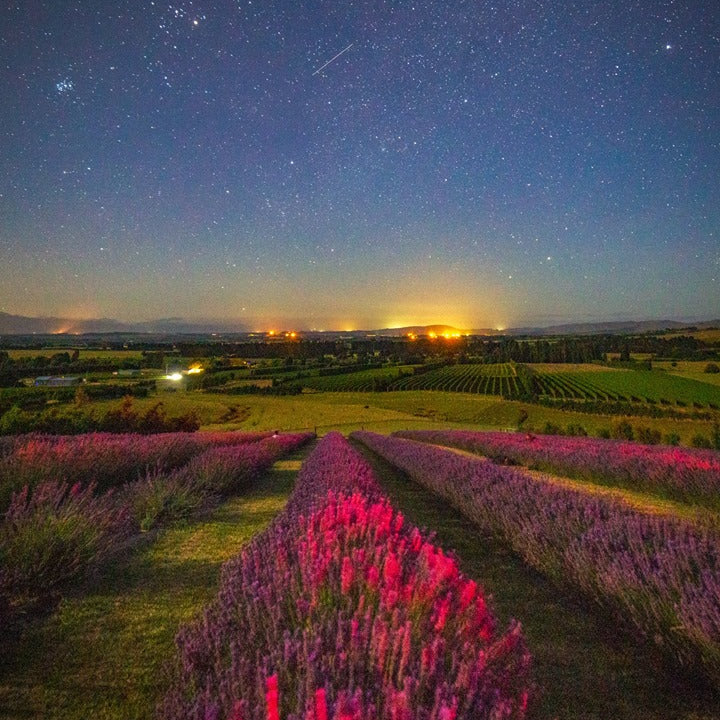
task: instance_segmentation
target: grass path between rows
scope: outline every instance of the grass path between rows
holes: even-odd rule
[[[659,654],[623,630],[608,616],[586,603],[570,589],[560,588],[529,567],[506,545],[481,530],[445,501],[414,482],[387,462],[358,444],[358,448],[372,462],[393,504],[414,524],[433,530],[440,545],[456,554],[463,571],[482,585],[491,597],[490,604],[504,628],[512,617],[521,622],[533,659],[533,671],[538,690],[528,717],[532,720],[715,720],[720,719],[720,699],[705,686],[667,667]]]
[[[174,654],[174,639],[179,625],[195,616],[217,593],[221,564],[237,553],[245,543],[264,529],[285,505],[301,462],[309,451],[309,446],[278,462],[245,494],[229,499],[205,517],[166,529],[151,543],[133,553],[126,561],[113,563],[88,594],[64,600],[56,613],[46,620],[31,626],[11,652],[0,651],[0,718],[58,720],[141,720],[154,718],[156,704],[166,688],[164,666]]]
[[[544,482],[577,491],[595,495],[601,495],[613,500],[619,501],[641,513],[675,517],[698,526],[720,529],[720,515],[712,510],[698,505],[685,504],[679,501],[659,497],[648,492],[615,486],[611,486],[590,481],[571,478],[539,470],[534,470],[522,465],[511,465],[511,469],[524,473],[539,482]],[[476,460],[484,460],[495,462],[491,457],[454,447],[442,445],[434,445],[434,447]]]

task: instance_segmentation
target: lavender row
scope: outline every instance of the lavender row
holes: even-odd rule
[[[391,507],[383,495],[367,462],[338,434],[327,435],[304,464],[287,507],[269,528],[224,567],[218,597],[197,621],[183,628],[176,639],[178,650],[174,680],[161,707],[160,716],[166,720],[358,720],[441,720],[524,717],[527,700],[528,654],[518,625],[500,634],[478,586],[460,573],[456,562],[432,544]]]
[[[394,434],[400,437],[455,447],[488,456],[497,461],[523,465],[548,472],[646,491],[685,502],[700,504],[720,510],[720,452],[664,446],[650,446],[620,441],[581,437],[548,436],[520,433],[453,431],[405,431]]]
[[[442,448],[413,441],[358,432],[354,436],[425,487],[442,496],[481,527],[500,536],[531,565],[559,582],[573,584],[593,599],[616,613],[620,621],[658,644],[680,663],[700,667],[716,682],[720,682],[720,537],[712,531],[700,529],[672,518],[644,514],[606,496],[585,493],[533,478],[521,471],[484,460],[460,456]]]
[[[313,437],[307,433],[267,438],[258,442],[212,447],[194,458],[184,467],[168,474],[152,473],[115,491],[98,492],[95,484],[73,483],[51,480],[14,493],[0,526],[0,621],[52,607],[66,590],[91,575],[112,556],[124,548],[130,538],[138,533],[182,516],[188,517],[214,499],[242,489],[279,457],[299,447]],[[217,435],[221,443],[228,439]]]
[[[211,447],[259,442],[270,433],[205,432],[199,433],[172,433],[153,435],[95,433],[75,436],[30,435],[14,437],[12,444],[6,447],[7,452],[0,460],[0,510],[7,507],[11,494],[27,485],[31,487],[47,481],[62,481],[72,485],[77,482],[94,483],[100,491],[135,480],[151,471],[166,472],[183,465],[195,456]]]

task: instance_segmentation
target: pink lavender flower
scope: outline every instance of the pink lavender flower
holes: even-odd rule
[[[476,584],[460,573],[455,562],[404,520],[383,495],[367,462],[339,435],[325,437],[303,466],[290,502],[267,530],[224,566],[219,594],[200,620],[183,628],[177,638],[178,655],[174,681],[165,698],[160,715],[167,720],[201,720],[208,707],[219,707],[221,718],[229,718],[241,701],[245,720],[267,720],[282,712],[283,720],[376,720],[394,717],[400,720],[440,720],[442,710],[459,719],[524,717],[529,656],[517,623],[500,635]]]

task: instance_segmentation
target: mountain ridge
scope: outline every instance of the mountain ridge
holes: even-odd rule
[[[32,317],[0,312],[0,335],[54,335],[63,334],[74,335],[108,333],[139,334],[202,334],[247,333],[252,331],[239,321],[190,320],[174,317],[131,323],[108,318],[74,319],[55,317]],[[453,334],[491,336],[536,336],[602,334],[625,334],[655,332],[666,330],[679,330],[691,327],[700,329],[720,326],[720,318],[692,323],[675,320],[648,320],[583,323],[569,323],[546,326],[525,326],[500,330],[491,328],[459,329],[449,325],[437,324],[350,331],[330,330],[327,334],[370,334],[401,337],[407,335]]]

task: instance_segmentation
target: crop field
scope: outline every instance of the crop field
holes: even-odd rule
[[[8,349],[7,352],[12,359],[43,357],[50,357],[55,354],[67,352],[71,354],[77,349],[79,352],[80,359],[125,360],[131,359],[133,360],[143,358],[142,351],[138,350],[112,350],[90,349],[66,347],[47,347],[38,349]]]
[[[534,376],[540,394],[555,398],[568,398],[636,402],[652,402],[666,404],[682,404],[720,407],[720,387],[692,378],[678,376],[659,371],[619,370],[611,371],[585,371],[569,372],[541,371]]]
[[[592,400],[649,403],[683,406],[720,407],[720,376],[685,371],[682,375],[659,370],[647,371],[618,369],[595,365],[563,364],[537,364],[528,366],[533,373],[534,390],[541,396],[557,399]],[[391,391],[438,391],[502,396],[508,398],[521,396],[523,388],[513,363],[494,364],[462,364],[446,366],[427,372],[414,373],[412,368],[382,368],[334,376],[301,378],[296,381],[306,388],[326,392],[366,392],[380,389]]]
[[[653,362],[653,369],[663,371],[670,375],[686,378],[720,387],[720,373],[708,373],[704,371],[709,362],[705,361],[679,361],[675,362],[665,361]],[[715,362],[715,365],[720,365],[720,363]]]
[[[720,686],[720,624],[714,619],[720,615],[720,535],[717,528],[633,507],[617,498],[556,482],[552,476],[535,476],[517,468],[504,466],[485,459],[462,456],[433,445],[368,433],[355,433],[355,437],[420,484],[446,500],[483,529],[505,539],[528,564],[559,583],[571,585],[597,605],[613,613],[624,627],[633,626],[640,637],[652,638],[668,659],[694,672],[702,672],[714,686]],[[667,472],[675,469],[679,483],[687,466],[720,484],[720,457],[715,453],[714,463],[704,454],[698,453],[672,459],[659,454],[650,461]],[[629,465],[624,445],[607,446],[603,454],[611,467]],[[426,440],[438,441],[437,433],[426,436]],[[633,462],[635,472],[643,472]]]
[[[720,328],[709,328],[707,329],[703,329],[686,332],[677,332],[667,333],[660,336],[666,338],[671,338],[685,336],[689,336],[710,343],[720,341]]]
[[[520,386],[514,366],[508,362],[499,364],[462,364],[447,366],[428,372],[402,378],[391,385],[390,390],[426,390],[475,393],[481,394],[515,396],[519,393]]]
[[[327,392],[365,392],[390,386],[404,374],[411,371],[413,366],[398,366],[394,367],[364,370],[352,373],[304,378],[298,381],[304,388]]]
[[[684,363],[681,371],[671,373],[664,368],[650,371],[621,369],[589,364],[546,364],[528,364],[533,374],[534,390],[538,395],[556,399],[593,400],[650,403],[685,406],[720,407],[720,376],[702,373],[698,363]],[[492,395],[514,398],[522,395],[523,389],[514,364],[510,363],[493,364],[464,364],[450,365],[426,372],[418,372],[411,367],[373,369],[335,376],[298,378],[297,382],[305,388],[326,392],[366,392],[380,389],[390,391],[435,391]],[[286,375],[287,382],[295,381],[292,375]]]
[[[437,431],[402,434],[425,442],[366,432],[354,433],[352,443],[332,432],[307,450],[309,435],[219,432],[154,436],[13,437],[1,441],[0,460],[15,490],[0,528],[0,612],[12,632],[0,665],[0,716],[77,720],[88,716],[172,720],[210,717],[248,720],[417,718],[421,720],[636,718],[710,720],[720,686],[720,514],[713,498],[720,481],[720,452],[642,446],[583,438],[526,438],[526,434]],[[485,459],[438,445],[456,445],[491,458]],[[594,483],[615,485],[611,494]],[[583,478],[573,485],[564,475]]]

